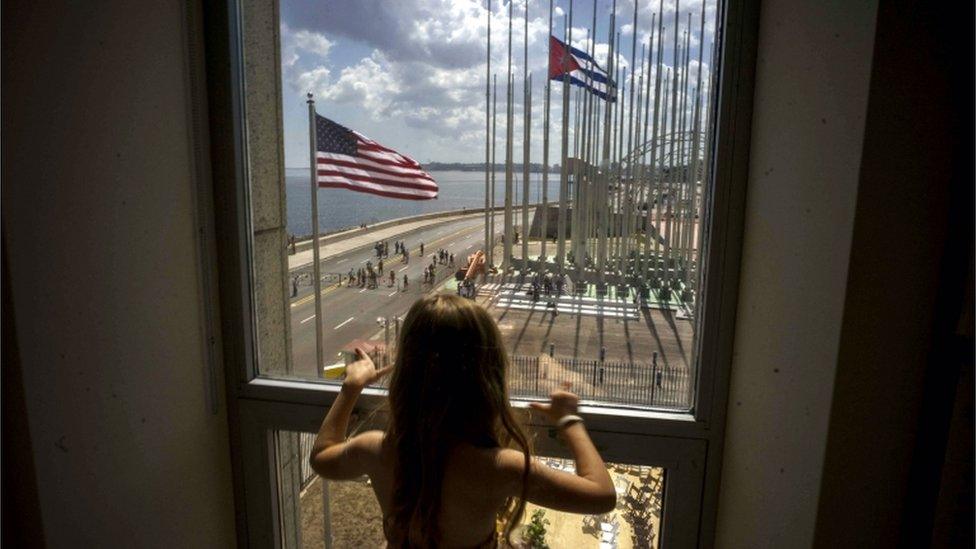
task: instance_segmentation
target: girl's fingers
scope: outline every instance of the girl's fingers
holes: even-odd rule
[[[392,365],[383,368],[377,369],[374,375],[374,379],[378,379],[386,375],[392,371],[393,367]]]
[[[530,408],[540,411],[547,411],[551,408],[550,404],[538,402],[530,402],[529,404]]]

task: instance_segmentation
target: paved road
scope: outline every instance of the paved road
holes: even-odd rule
[[[440,247],[455,255],[456,264],[463,264],[469,254],[483,248],[484,232],[483,217],[434,225],[397,237],[408,245],[410,261],[406,265],[392,255],[393,243],[390,239],[391,257],[384,260],[384,274],[377,289],[369,289],[332,284],[337,274],[347,275],[350,269],[364,267],[367,261],[377,262],[374,250],[370,247],[333,256],[322,262],[323,293],[322,297],[324,358],[326,364],[333,363],[338,352],[352,340],[369,338],[383,328],[376,321],[378,317],[402,316],[419,296],[430,290],[430,285],[421,286],[422,272],[432,261],[432,256]],[[291,300],[291,325],[293,362],[296,376],[315,377],[315,320],[314,291],[306,284],[300,287],[299,295]],[[393,268],[401,285],[405,273],[409,277],[408,291],[388,286],[389,268]],[[438,266],[438,283],[453,273],[447,266]],[[420,257],[419,246],[422,241],[425,246],[425,257]],[[496,231],[501,225],[501,214],[496,219]]]

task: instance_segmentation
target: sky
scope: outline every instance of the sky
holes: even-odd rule
[[[421,162],[485,162],[488,0],[281,0],[281,49],[285,160],[287,167],[308,167],[308,113],[305,94],[314,93],[317,112]],[[549,0],[517,0],[513,2],[512,70],[515,82],[515,162],[522,161],[524,67],[532,74],[530,162],[542,162],[544,100],[548,50]],[[491,72],[498,75],[498,162],[504,161],[504,124],[509,2],[491,1]],[[689,90],[697,81],[700,20],[702,1],[680,2],[679,37],[683,37],[691,13],[691,61]],[[618,64],[630,74],[634,0],[616,0],[616,27],[622,38]],[[575,0],[573,7],[572,42],[579,49],[588,49],[595,4],[587,0]],[[596,59],[606,69],[609,50],[608,33],[614,0],[596,0]],[[641,45],[650,39],[652,18],[661,8],[661,0],[638,3],[636,66],[640,67]],[[558,162],[561,113],[561,82],[551,86],[550,165]],[[709,80],[715,21],[715,0],[705,0],[705,45],[701,70],[705,89]],[[664,0],[663,71],[672,66],[676,0]],[[555,0],[553,11],[553,34],[563,39],[570,0]],[[528,60],[525,64],[526,2],[528,6]],[[630,76],[622,81],[624,93],[629,91]]]

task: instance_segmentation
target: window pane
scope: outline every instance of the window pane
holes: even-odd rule
[[[245,30],[269,39],[277,56],[269,62],[267,45],[246,39],[247,61],[250,172],[257,300],[261,374],[325,380],[338,376],[341,353],[366,340],[387,349],[395,339],[399,320],[418,297],[433,292],[463,293],[485,306],[498,321],[513,361],[512,394],[544,397],[559,381],[570,380],[586,400],[601,403],[691,410],[697,372],[694,354],[709,197],[716,1],[666,6],[662,18],[653,3],[640,6],[636,23],[621,3],[611,30],[611,3],[598,2],[594,29],[590,7],[575,6],[573,37],[565,36],[569,2],[557,1],[551,36],[572,43],[577,63],[597,62],[576,85],[545,79],[550,52],[548,3],[529,2],[529,39],[523,38],[524,6],[515,9],[512,92],[508,94],[508,11],[501,1],[493,3],[490,16],[482,3],[457,2],[456,9],[417,10],[390,6],[396,16],[376,18],[363,3],[321,4],[283,0],[245,9]],[[317,209],[321,314],[316,313],[312,207]],[[315,121],[316,153],[310,151],[309,91],[323,120]],[[479,251],[485,253],[486,269],[473,269],[465,283],[466,267]],[[420,197],[428,184],[438,186],[437,200],[402,199]],[[491,69],[486,69],[486,26],[491,21]],[[266,90],[280,101],[268,111]]]
[[[290,448],[299,448],[301,461],[300,482],[279,485],[290,486],[292,494],[279,496],[281,500],[293,500],[295,504],[279,506],[281,514],[298,513],[295,517],[281,517],[283,545],[287,547],[322,548],[328,536],[332,547],[382,547],[384,543],[381,511],[367,477],[350,481],[326,481],[316,476],[307,466],[307,457],[314,435],[306,433],[279,432],[279,470],[300,460],[283,459],[283,453]],[[608,468],[618,493],[616,510],[604,515],[582,515],[542,509],[542,514],[533,518],[539,507],[528,503],[522,521],[516,531],[517,537],[530,536],[534,521],[545,528],[545,540],[551,547],[600,548],[602,542],[621,548],[656,548],[660,537],[665,475],[665,468],[609,463]],[[548,466],[574,473],[573,461],[540,456],[540,460]],[[279,478],[290,478],[289,474],[279,471]],[[288,446],[298,440],[298,446]]]

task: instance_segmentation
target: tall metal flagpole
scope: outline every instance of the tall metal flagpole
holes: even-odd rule
[[[309,117],[310,175],[312,230],[313,267],[315,314],[316,344],[316,369],[318,376],[322,375],[324,366],[323,351],[322,317],[321,298],[321,284],[319,238],[317,194],[317,141],[315,105],[312,93],[307,93],[307,99]]]
[[[600,189],[598,202],[599,212],[597,222],[597,260],[598,282],[601,291],[605,286],[606,282],[605,277],[607,253],[607,239],[609,206],[608,202],[611,165],[610,158],[612,127],[612,114],[614,103],[608,100],[604,106],[604,128],[601,161],[602,176],[600,180]],[[616,67],[616,54],[614,46],[615,21],[616,13],[616,0],[613,1],[608,32],[608,47],[607,72],[608,78],[614,78]]]
[[[487,260],[489,266],[494,266],[495,232],[495,216],[496,174],[495,166],[496,164],[497,142],[496,136],[497,122],[497,74],[494,74],[492,79],[493,83],[492,100],[491,145],[491,194],[490,192],[491,214],[489,220],[490,226],[489,233],[488,256]]]
[[[522,219],[522,245],[521,250],[522,256],[520,276],[524,277],[528,270],[529,201],[530,157],[530,105],[531,83],[528,71],[528,3],[526,1],[524,17],[524,46],[523,79],[524,92],[523,97],[523,149],[522,162],[523,166]]]
[[[682,152],[680,156],[683,160],[683,170],[684,175],[681,189],[682,193],[681,205],[682,209],[682,220],[679,244],[681,252],[680,258],[682,266],[679,272],[683,284],[686,279],[685,274],[687,268],[687,236],[692,220],[689,216],[689,207],[687,199],[691,187],[690,172],[690,143],[685,141],[690,132],[689,108],[691,99],[689,96],[688,87],[690,79],[690,40],[692,32],[692,15],[689,10],[684,50],[685,59],[684,64],[682,111],[683,120],[682,125]],[[683,285],[682,292],[687,289]]]
[[[653,189],[652,184],[654,177],[653,160],[645,171],[644,178],[647,182],[646,194],[644,196],[644,253],[641,268],[642,278],[646,281],[648,273],[648,262],[651,252],[650,240],[651,236],[651,215],[652,211],[650,202],[653,196]],[[647,103],[645,114],[643,140],[646,144],[650,124],[655,123],[656,119],[651,120],[651,68],[654,64],[654,39],[656,16],[656,12],[652,17],[651,34],[648,43],[647,73],[645,99]],[[654,142],[652,137],[651,144],[652,152],[654,147]]]
[[[546,271],[547,261],[548,217],[549,217],[548,194],[549,154],[550,106],[550,80],[547,72],[545,83],[545,99],[543,149],[542,198],[542,212],[540,236],[541,240],[540,260],[540,273],[544,275]],[[549,13],[547,41],[547,51],[548,53],[552,34],[552,6],[553,0],[549,0]]]
[[[627,153],[628,160],[627,179],[624,188],[624,197],[621,242],[621,256],[618,269],[621,274],[625,273],[629,257],[630,241],[630,220],[632,204],[632,187],[635,175],[633,154],[634,146],[634,133],[635,97],[635,82],[637,75],[636,51],[638,20],[638,6],[639,2],[635,0],[634,5],[632,43],[632,47],[630,63],[631,71],[628,105]]]
[[[568,164],[569,124],[569,74],[565,73],[563,77],[562,100],[562,124],[561,165],[558,221],[557,262],[560,276],[564,276],[565,268],[565,249],[568,185],[569,168]],[[564,35],[567,45],[571,44],[572,28],[573,0],[570,0],[569,16]]]
[[[502,262],[505,266],[505,273],[511,269],[513,230],[512,207],[513,181],[512,148],[513,133],[512,128],[513,117],[512,102],[512,89],[513,81],[511,67],[512,41],[512,22],[514,2],[509,2],[509,17],[507,82],[506,119],[506,164],[505,189],[504,233]]]
[[[703,52],[705,45],[704,35],[705,13],[705,4],[703,0],[701,8],[701,14],[699,40],[694,122],[692,131],[693,137],[692,151],[691,202],[693,214],[692,219],[693,225],[698,218],[698,201],[697,201],[699,185],[699,149],[701,126],[702,68]],[[695,238],[699,233],[698,229],[694,224],[688,236],[688,267],[686,271],[685,287],[687,292],[686,296],[693,298],[694,294],[692,266],[697,264],[701,256],[695,257]]]
[[[687,90],[688,56],[688,42],[691,18],[689,13],[688,25],[685,30],[680,57],[681,61],[681,74],[679,81],[680,94],[678,111],[679,115],[677,142],[678,157],[677,162],[678,169],[676,175],[676,190],[677,198],[675,216],[677,220],[673,240],[676,244],[675,251],[675,274],[678,281],[683,280],[681,272],[684,267],[683,261],[684,257],[683,252],[685,217],[684,213],[685,185],[687,177],[687,165],[685,157],[685,132],[687,123],[686,103],[688,95]]]
[[[532,73],[528,74],[528,88],[526,100],[525,129],[525,150],[524,159],[526,176],[523,183],[523,202],[522,223],[523,227],[522,238],[522,248],[523,260],[522,264],[523,272],[528,272],[528,260],[529,256],[528,245],[528,238],[530,231],[529,202],[529,193],[531,172],[529,171],[531,138],[532,100]]]
[[[675,202],[676,160],[677,116],[677,101],[679,90],[679,56],[678,39],[680,27],[680,0],[676,0],[675,9],[675,26],[674,30],[672,76],[673,80],[671,84],[671,118],[669,128],[671,132],[670,147],[669,171],[666,216],[667,223],[665,229],[665,281],[662,292],[670,295],[672,261],[673,249],[672,242],[673,212],[677,205]]]
[[[490,219],[493,215],[493,204],[489,203],[490,197],[491,172],[494,170],[491,161],[491,61],[491,0],[488,0],[487,11],[487,42],[486,65],[486,137],[485,164],[485,197],[484,246],[490,250],[492,237],[490,230]]]
[[[652,288],[657,286],[660,278],[659,274],[661,221],[661,178],[662,170],[658,168],[659,128],[663,122],[660,103],[663,68],[663,0],[660,0],[659,11],[657,41],[657,65],[655,77],[654,116],[651,141],[652,145],[650,162],[654,184],[654,223],[653,227],[654,249],[654,278],[651,283]]]
[[[645,44],[641,43],[641,70],[637,86],[637,111],[635,125],[635,143],[634,160],[637,164],[636,171],[634,195],[634,204],[631,210],[630,230],[636,237],[632,243],[635,258],[632,265],[628,260],[628,270],[634,273],[636,279],[639,272],[640,253],[642,249],[640,235],[639,217],[641,212],[640,208],[643,204],[644,192],[643,147],[644,143],[642,117],[645,111],[644,79],[649,79],[645,65],[647,54]],[[636,155],[637,150],[642,152]]]

